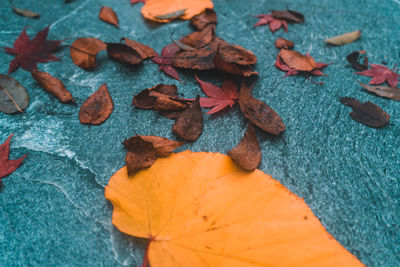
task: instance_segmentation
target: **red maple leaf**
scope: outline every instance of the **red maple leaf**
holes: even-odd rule
[[[131,4],[135,4],[141,2],[141,3],[145,3],[145,0],[131,0],[130,2]]]
[[[11,62],[9,66],[8,74],[14,71],[20,67],[30,72],[37,69],[37,62],[43,62],[41,63],[55,61],[60,59],[51,53],[61,44],[61,41],[50,40],[46,40],[49,30],[49,26],[43,30],[38,32],[36,36],[31,40],[27,34],[25,28],[21,33],[14,43],[14,48],[4,47],[7,52],[16,56]]]
[[[372,68],[361,72],[356,72],[356,74],[373,77],[370,81],[369,84],[375,85],[384,83],[386,80],[390,86],[393,87],[397,87],[399,81],[398,79],[400,75],[394,72],[395,69],[391,70],[385,66],[383,65],[373,64],[369,65],[373,67]]]
[[[206,114],[213,114],[218,112],[224,109],[229,106],[232,107],[238,99],[239,97],[238,89],[236,84],[233,80],[229,79],[224,81],[221,88],[214,85],[210,83],[202,81],[195,75],[196,80],[199,82],[200,86],[203,91],[208,97],[200,97],[200,103],[201,107],[212,108]]]
[[[283,26],[286,33],[288,30],[287,24],[286,20],[280,19],[278,19],[272,16],[272,14],[260,14],[255,16],[255,17],[260,18],[258,22],[255,25],[254,23],[254,27],[257,27],[263,25],[269,24],[270,31],[273,32],[277,30]]]
[[[181,49],[174,43],[171,43],[163,48],[161,54],[161,56],[158,55],[152,58],[151,60],[159,65],[159,70],[161,70],[168,75],[173,78],[177,80],[182,82],[180,79],[176,69],[172,66],[172,60],[173,56]]]
[[[25,154],[21,159],[12,160],[8,160],[10,150],[10,146],[9,144],[13,134],[8,137],[8,139],[1,145],[0,146],[0,180],[15,171],[20,165],[26,156]]]
[[[279,69],[285,72],[287,72],[286,73],[284,77],[289,76],[295,76],[293,75],[303,74],[307,76],[307,77],[312,76],[322,76],[326,75],[320,70],[322,69],[331,64],[332,63],[322,63],[316,62],[317,67],[310,71],[299,71],[293,68],[290,68],[282,59],[278,54],[276,61],[274,65]],[[312,58],[307,52],[306,56]]]

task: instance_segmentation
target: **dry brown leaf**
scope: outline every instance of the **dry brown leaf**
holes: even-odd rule
[[[232,62],[228,62],[224,59],[228,58],[221,53],[220,53],[219,47],[216,53],[215,52],[214,60],[214,64],[216,69],[229,73],[246,77],[258,74],[258,72],[255,72],[250,65],[242,65]]]
[[[79,38],[72,43],[70,49],[70,55],[72,60],[74,64],[83,69],[92,69],[97,66],[96,57],[97,53],[107,48],[107,45],[102,41],[96,38]]]
[[[316,68],[317,68],[317,64],[313,58],[302,54],[296,51],[289,50],[285,49],[281,49],[280,53],[279,54],[280,57],[284,62],[287,65],[291,68],[300,71],[311,71]]]
[[[328,44],[337,46],[351,43],[357,40],[361,37],[361,30],[356,30],[358,31],[355,31],[347,33],[333,37],[329,38],[324,40],[324,42],[328,43]]]
[[[275,42],[275,47],[279,49],[283,48],[288,49],[292,49],[294,47],[294,43],[292,41],[282,38],[278,38]]]
[[[398,88],[386,86],[374,86],[366,85],[360,82],[359,83],[365,90],[373,93],[379,96],[387,98],[398,101],[400,101],[400,89]]]
[[[111,8],[107,6],[104,6],[100,9],[99,18],[105,22],[113,25],[119,28],[119,22],[118,17],[114,10]]]
[[[205,27],[209,25],[213,25],[214,28],[217,23],[217,16],[216,12],[212,9],[208,9],[208,8],[203,11],[203,12],[198,15],[197,15],[190,19],[190,24],[197,30],[201,30],[205,28]]]
[[[31,72],[32,77],[40,84],[43,89],[52,94],[56,97],[63,103],[69,103],[67,102],[75,103],[75,102],[71,94],[65,87],[61,80],[58,79],[50,75],[49,73],[36,70],[35,70]]]
[[[187,108],[179,114],[177,119],[172,127],[172,131],[180,137],[185,140],[194,141],[198,139],[202,132],[203,126],[203,113],[199,101],[200,97],[197,96],[195,101]]]
[[[114,60],[120,63],[131,65],[135,65],[141,63],[143,59],[139,53],[134,49],[129,46],[124,44],[114,43],[107,43],[107,53],[110,59]]]
[[[106,84],[104,84],[86,100],[81,107],[79,113],[79,119],[81,123],[86,124],[92,124],[97,125],[103,123],[111,114],[114,108],[114,104],[110,95]]]
[[[141,10],[142,15],[147,19],[159,22],[168,22],[178,17],[184,19],[189,19],[198,14],[199,14],[207,8],[213,9],[213,4],[211,0],[192,0],[188,1],[176,0],[146,0],[145,4]]]
[[[260,147],[257,138],[255,130],[252,124],[253,123],[249,123],[248,128],[239,144],[234,148],[232,150],[228,151],[228,155],[243,169],[247,171],[254,171],[258,166],[261,161],[262,156]]]
[[[125,42],[125,44],[135,50],[142,58],[143,59],[145,59],[157,56],[157,52],[155,50],[148,46],[132,40],[127,38],[123,38],[123,39]]]
[[[202,31],[197,31],[190,34],[181,38],[179,41],[193,48],[200,48],[205,46],[209,44],[213,40],[214,34],[214,29],[212,25],[208,25],[208,26],[201,30]]]
[[[285,126],[282,120],[276,112],[265,103],[253,97],[251,92],[244,82],[242,82],[239,97],[239,102],[240,108],[246,118],[255,125],[267,132],[274,135],[278,135],[285,130]]]

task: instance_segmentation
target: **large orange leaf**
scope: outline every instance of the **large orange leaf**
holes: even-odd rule
[[[364,266],[361,262],[336,241],[324,228],[303,200],[299,198],[270,176],[260,171],[248,172],[241,171],[228,156],[217,153],[195,152],[186,151],[160,159],[151,167],[128,178],[126,166],[118,171],[111,179],[105,191],[106,198],[112,202],[114,209],[112,221],[119,230],[130,235],[150,239],[147,254],[151,267],[204,266],[229,267],[284,266]]]
[[[207,8],[213,9],[213,4],[211,0],[146,0],[145,4],[141,10],[142,15],[147,19],[160,22],[168,22],[177,17],[184,19],[189,19],[198,14],[199,14]]]

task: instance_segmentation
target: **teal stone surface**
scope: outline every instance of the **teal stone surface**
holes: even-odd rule
[[[370,63],[386,62],[390,69],[400,61],[400,2],[396,0],[294,0],[280,1],[258,0],[214,0],[215,8],[218,15],[217,35],[229,42],[240,45],[254,52],[259,61],[255,68],[260,74],[253,90],[254,95],[268,104],[281,116],[287,128],[283,135],[276,138],[257,130],[263,156],[260,169],[274,177],[296,194],[304,199],[329,232],[342,244],[368,266],[400,266],[400,103],[372,95],[362,90],[357,81],[367,83],[370,78],[353,74],[354,70],[348,67],[345,56],[355,50],[367,50]],[[0,47],[11,46],[25,26],[30,37],[50,24],[49,38],[63,40],[64,46],[55,53],[62,60],[39,65],[39,70],[45,71],[62,80],[77,101],[77,106],[61,104],[57,99],[43,90],[26,71],[20,69],[10,75],[27,87],[31,102],[25,113],[12,115],[0,114],[0,144],[13,132],[10,158],[14,159],[28,153],[23,165],[11,175],[3,179],[0,191],[0,266],[140,266],[146,242],[121,233],[111,224],[112,206],[104,198],[104,188],[112,174],[124,165],[125,150],[120,142],[134,134],[155,135],[176,139],[171,131],[172,121],[159,115],[155,112],[135,109],[130,105],[134,94],[159,83],[176,84],[184,97],[192,97],[202,93],[191,71],[179,71],[184,85],[158,71],[157,65],[147,62],[136,68],[130,68],[107,59],[104,51],[98,55],[99,66],[92,71],[84,71],[73,64],[69,55],[69,46],[77,37],[96,37],[108,42],[118,42],[123,36],[139,41],[159,51],[169,42],[172,31],[175,39],[193,31],[187,21],[179,21],[161,25],[145,22],[140,13],[141,4],[131,6],[128,0],[77,0],[68,4],[61,0],[13,0],[16,6],[41,13],[41,18],[36,20],[20,17],[12,12],[8,1],[2,0],[0,4]],[[186,144],[179,150],[206,151],[225,153],[238,143],[246,129],[246,121],[236,105],[232,110],[218,116],[205,115],[204,132],[196,142]],[[296,50],[302,53],[309,52],[318,62],[333,63],[323,71],[329,76],[313,78],[325,84],[321,86],[313,84],[303,77],[287,77],[273,66],[278,52],[273,45],[278,36],[294,41]],[[78,117],[79,106],[103,83],[107,83],[115,105],[114,111],[108,120],[100,126],[88,126],[80,124]],[[378,104],[391,115],[390,125],[380,129],[369,128],[352,120],[349,115],[351,109],[339,103],[339,96],[348,96]],[[307,20],[304,24],[289,24],[289,31],[270,32],[268,26],[252,28],[257,20],[253,15],[287,7],[302,12]],[[339,47],[326,46],[323,42],[325,38],[363,28],[361,40]],[[113,8],[119,16],[120,29],[98,20],[98,12],[103,4]],[[12,56],[0,52],[0,73],[6,74]],[[210,72],[198,73],[201,79],[217,84],[222,82],[221,77]]]

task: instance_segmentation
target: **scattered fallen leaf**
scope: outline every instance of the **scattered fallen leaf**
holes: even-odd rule
[[[297,11],[289,10],[273,10],[271,13],[274,18],[278,19],[282,19],[288,21],[286,22],[295,23],[303,23],[304,21],[304,15],[301,13]]]
[[[217,19],[217,15],[216,12],[212,9],[207,8],[201,13],[195,16],[190,19],[190,24],[197,30],[201,30],[208,26],[208,25],[212,25],[214,28],[218,21]]]
[[[172,66],[173,56],[181,49],[174,43],[173,43],[166,46],[162,49],[161,56],[157,55],[151,59],[151,60],[159,65],[159,70],[161,70],[166,74],[171,77],[179,81],[181,81],[178,74],[176,69]]]
[[[124,40],[126,45],[130,47],[136,51],[140,55],[142,59],[145,59],[154,57],[158,55],[152,48],[148,46],[132,40],[127,38],[123,38],[122,40]]]
[[[315,61],[312,57],[305,55],[303,55],[299,52],[286,49],[281,49],[279,55],[285,64],[291,68],[295,69],[299,71],[311,71],[316,68],[317,68],[317,65]]]
[[[118,17],[114,10],[111,8],[107,6],[104,6],[100,8],[99,18],[105,22],[115,26],[118,28],[119,28],[119,22]]]
[[[130,3],[133,4],[140,3],[138,2],[144,3],[147,1],[145,0],[130,0]]]
[[[114,104],[110,95],[106,84],[103,84],[99,89],[90,96],[82,105],[79,111],[79,119],[81,123],[86,124],[90,124],[97,125],[103,123],[112,113],[114,108]]]
[[[213,4],[211,0],[193,0],[189,1],[173,0],[146,0],[145,4],[141,10],[142,15],[147,19],[159,22],[168,22],[178,17],[186,20],[191,18],[196,15],[201,13],[207,8],[213,9]]]
[[[107,48],[107,45],[102,41],[96,38],[79,38],[72,43],[70,47],[70,55],[72,60],[74,64],[83,69],[92,69],[97,66],[96,57],[97,53]]]
[[[32,77],[38,82],[43,89],[52,94],[56,97],[63,103],[75,103],[75,102],[71,94],[65,87],[61,80],[58,79],[50,75],[49,73],[36,70],[35,70],[31,72]]]
[[[400,101],[400,89],[398,88],[383,86],[372,86],[366,85],[360,82],[359,83],[365,90],[373,93],[379,96],[387,98],[398,101]]]
[[[140,54],[134,49],[129,46],[124,44],[114,43],[107,43],[107,54],[109,58],[123,64],[134,65],[141,63],[143,59],[142,58]]]
[[[61,44],[61,41],[50,40],[46,40],[49,31],[49,27],[47,27],[43,30],[38,32],[36,36],[31,40],[27,34],[25,28],[21,33],[15,42],[13,48],[9,47],[5,47],[5,50],[9,53],[16,56],[11,62],[9,66],[8,75],[14,71],[20,67],[30,72],[37,69],[37,62],[43,63],[58,60],[60,59],[51,53]]]
[[[196,80],[199,82],[200,86],[203,91],[208,97],[200,97],[200,107],[212,108],[206,114],[213,114],[225,109],[229,106],[232,107],[238,99],[239,95],[237,86],[234,80],[229,79],[224,81],[221,88],[214,85],[210,83],[202,81],[195,75]]]
[[[16,80],[11,77],[0,74],[0,111],[6,113],[11,113],[22,112],[28,107],[29,103],[29,97],[27,92],[23,85]]]
[[[278,38],[275,42],[275,47],[279,49],[283,48],[288,49],[292,49],[294,47],[294,43],[292,41],[282,38]]]
[[[27,155],[15,160],[9,160],[10,146],[10,141],[13,136],[13,134],[8,137],[8,139],[1,145],[0,146],[0,181],[1,183],[1,179],[7,176],[15,171],[21,164]]]
[[[380,128],[385,126],[390,120],[390,116],[382,109],[378,106],[370,102],[361,103],[356,99],[349,97],[341,97],[340,100],[344,105],[351,107],[353,111],[350,113],[350,117],[354,120],[367,126],[376,128]]]
[[[105,189],[105,196],[113,205],[112,223],[123,233],[140,238],[146,238],[149,242],[142,265],[155,267],[166,266],[188,266],[192,267],[209,266],[227,267],[270,266],[364,266],[355,256],[350,253],[331,236],[304,201],[291,192],[275,179],[259,170],[252,172],[241,171],[228,156],[216,153],[184,151],[156,161],[154,165],[145,170],[139,172],[129,177],[126,166],[114,174]]]
[[[239,144],[234,148],[228,152],[228,154],[238,166],[247,171],[254,171],[258,166],[261,161],[262,156],[260,147],[257,138],[255,130],[252,124],[249,122],[248,128]]]
[[[347,56],[346,57],[347,61],[350,63],[353,68],[359,71],[363,71],[368,69],[368,59],[365,55],[366,52],[364,51],[355,51],[353,52]],[[362,64],[359,63],[359,60],[360,54],[364,54],[364,60]]]
[[[22,9],[18,8],[13,5],[11,5],[12,8],[15,13],[21,16],[27,17],[29,18],[33,18],[35,19],[40,18],[40,14],[36,12],[26,9]]]
[[[122,142],[128,151],[126,156],[126,160],[128,175],[134,175],[138,170],[149,167],[154,164],[157,158],[162,157],[166,157],[170,155],[173,150],[184,144],[183,142],[174,141],[166,138],[155,136],[144,136],[136,135]]]
[[[172,127],[172,131],[180,137],[185,140],[194,141],[198,139],[202,132],[203,126],[203,113],[200,106],[200,98],[201,97],[197,96],[194,102],[187,108],[179,114],[177,119]]]
[[[278,135],[285,130],[285,126],[282,120],[276,112],[265,103],[253,97],[251,91],[243,81],[242,84],[239,95],[239,102],[240,108],[244,115],[249,121],[263,130],[269,133],[274,135]]]
[[[390,86],[393,87],[397,87],[400,75],[394,72],[395,69],[391,70],[387,67],[383,65],[373,64],[369,64],[373,67],[372,68],[361,72],[356,72],[356,74],[373,77],[370,81],[369,84],[375,85],[384,83],[386,80]]]
[[[179,41],[179,42],[185,44],[183,45],[187,45],[187,47],[181,47],[181,49],[188,50],[193,50],[196,48],[201,48],[205,46],[210,44],[213,39],[215,35],[214,33],[214,29],[212,25],[209,25],[199,31],[196,31],[186,36],[182,37]],[[189,49],[187,48],[190,47]]]
[[[328,44],[337,46],[351,43],[357,40],[361,37],[361,30],[357,30],[357,31],[347,33],[333,37],[329,38],[324,40],[324,42],[328,43]]]
[[[254,27],[256,27],[269,24],[270,31],[273,32],[274,32],[282,27],[283,27],[286,33],[288,30],[287,24],[286,20],[274,18],[272,15],[273,14],[261,14],[254,16],[260,19],[259,20],[255,25],[254,23]]]

